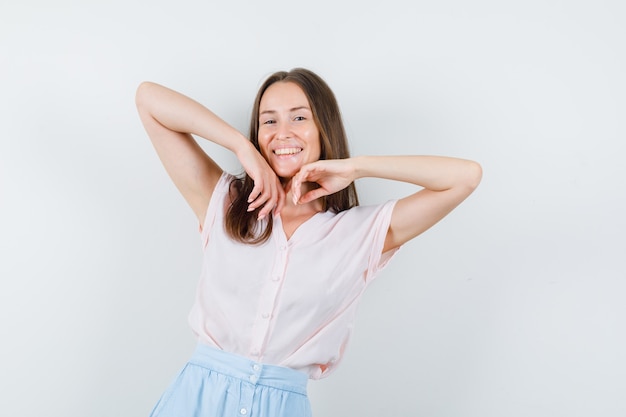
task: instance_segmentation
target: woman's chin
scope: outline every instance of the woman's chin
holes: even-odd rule
[[[278,166],[274,165],[272,167],[277,176],[283,179],[287,179],[288,180],[292,178],[293,176],[297,174],[301,167],[300,165],[284,166]]]

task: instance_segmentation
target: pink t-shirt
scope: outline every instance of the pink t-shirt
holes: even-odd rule
[[[273,231],[270,239],[261,245],[250,245],[239,243],[229,238],[223,226],[231,175],[223,174],[214,190],[202,229],[202,237],[204,260],[195,302],[189,317],[190,325],[202,343],[261,362],[287,367],[307,373],[312,380],[327,376],[338,365],[351,334],[358,302],[364,290],[395,253],[397,249],[381,254],[395,201],[376,206],[358,206],[337,214],[330,212],[318,213],[304,223],[287,239],[279,216],[274,217]]]

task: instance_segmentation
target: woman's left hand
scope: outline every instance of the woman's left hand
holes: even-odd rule
[[[355,174],[355,167],[350,158],[344,159],[320,160],[303,166],[297,174],[292,179],[291,184],[291,188],[294,204],[304,204],[315,200],[321,197],[335,193],[347,187],[356,179]],[[302,184],[306,182],[317,183],[320,187],[301,195]]]

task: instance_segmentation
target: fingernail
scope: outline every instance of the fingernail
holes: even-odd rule
[[[265,216],[264,214],[260,214],[258,217],[258,220],[262,220]]]
[[[249,206],[247,209],[248,212],[250,212],[254,210],[255,209]]]

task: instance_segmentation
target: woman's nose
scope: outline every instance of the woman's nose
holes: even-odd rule
[[[277,138],[280,139],[286,139],[291,137],[292,135],[291,127],[289,123],[280,123],[278,126],[277,134]]]

